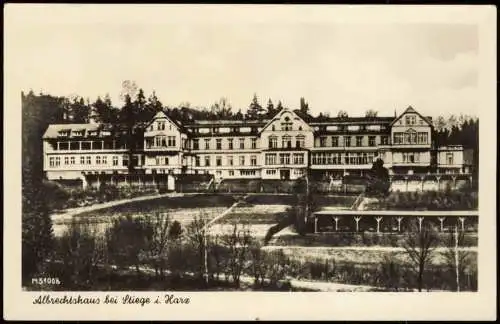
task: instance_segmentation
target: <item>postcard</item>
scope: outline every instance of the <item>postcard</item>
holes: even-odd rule
[[[243,5],[189,5],[7,4],[5,8],[4,93],[4,320],[24,320],[496,320],[496,12],[494,6]]]

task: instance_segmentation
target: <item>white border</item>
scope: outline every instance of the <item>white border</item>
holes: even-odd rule
[[[137,319],[152,320],[254,319],[365,320],[495,320],[496,308],[496,189],[495,185],[496,159],[496,6],[411,6],[285,5],[85,5],[5,4],[4,9],[4,72],[4,162],[4,319],[45,320]],[[33,305],[32,300],[37,293],[22,292],[20,283],[21,255],[21,116],[20,93],[24,86],[11,76],[14,69],[22,69],[22,63],[15,60],[16,27],[31,21],[64,24],[75,24],[83,20],[88,21],[89,17],[95,22],[127,21],[131,24],[165,21],[175,23],[190,21],[217,23],[246,22],[250,23],[285,22],[296,24],[308,22],[382,24],[393,23],[469,23],[479,25],[479,100],[480,136],[480,170],[479,271],[479,291],[475,293],[262,293],[255,292],[243,293],[174,293],[179,296],[191,296],[190,305],[106,306]],[[97,295],[103,298],[106,293],[83,293],[82,295]],[[157,292],[134,294],[152,296]]]

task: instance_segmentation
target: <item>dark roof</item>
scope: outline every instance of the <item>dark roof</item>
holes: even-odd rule
[[[194,120],[189,122],[184,125],[187,126],[194,126],[198,127],[207,126],[229,126],[227,127],[234,126],[263,126],[270,120],[266,119],[256,120],[245,119],[240,120]]]
[[[354,123],[367,124],[372,124],[389,123],[393,121],[395,117],[347,117],[343,118],[339,117],[317,117],[309,121],[310,126],[322,125],[333,124],[350,124]]]

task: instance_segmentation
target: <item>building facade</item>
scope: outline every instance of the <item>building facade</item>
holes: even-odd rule
[[[314,119],[307,122],[294,111],[284,108],[271,119],[261,120],[198,120],[185,124],[172,120],[164,112],[158,112],[150,122],[142,125],[139,143],[131,153],[127,147],[126,133],[102,124],[66,124],[50,125],[43,136],[44,170],[48,180],[71,179],[84,179],[86,175],[105,174],[128,174],[130,163],[137,174],[211,174],[217,179],[272,179],[291,180],[299,178],[307,171],[314,175],[332,179],[352,175],[362,175],[371,168],[374,161],[380,157],[391,174],[468,173],[471,153],[459,146],[437,148],[433,140],[433,129],[431,120],[409,106],[401,115],[393,117],[355,117]]]

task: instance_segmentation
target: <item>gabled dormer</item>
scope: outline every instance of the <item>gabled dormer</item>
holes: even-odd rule
[[[427,126],[431,127],[432,125],[431,119],[422,115],[415,110],[412,106],[409,106],[404,112],[394,119],[390,125],[391,127],[396,126],[404,127]]]
[[[270,149],[300,149],[310,147],[312,147],[314,141],[312,128],[301,118],[296,113],[289,109],[285,108],[279,112],[264,126],[260,132],[262,147]]]
[[[159,111],[147,125],[145,131],[147,132],[162,131],[166,131],[179,130],[179,128],[176,123],[171,120],[163,111]]]
[[[308,131],[312,132],[312,129],[307,123],[291,110],[286,107],[279,112],[264,126],[260,132],[261,133],[265,131]]]
[[[144,138],[144,146],[146,150],[152,149],[171,150],[178,150],[183,147],[185,140],[186,142],[187,135],[182,133],[180,127],[162,111],[159,111],[145,127]]]
[[[430,117],[425,117],[416,111],[413,107],[409,106],[404,112],[394,119],[390,125],[391,129],[392,146],[402,146],[406,147],[413,146],[419,146],[430,147],[431,143],[431,139],[432,125]]]

